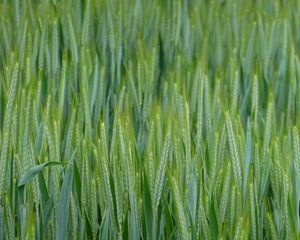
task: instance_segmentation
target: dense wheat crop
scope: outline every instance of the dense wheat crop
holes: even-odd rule
[[[39,0],[0,0],[0,240],[63,239],[83,240],[88,239],[171,239],[300,239],[300,139],[300,1],[296,0]]]

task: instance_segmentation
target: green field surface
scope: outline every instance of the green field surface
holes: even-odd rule
[[[15,0],[0,0],[0,240],[115,240],[197,240],[300,239],[300,7],[300,0]]]

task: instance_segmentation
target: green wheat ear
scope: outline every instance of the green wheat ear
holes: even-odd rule
[[[2,142],[1,153],[0,164],[1,168],[0,173],[0,196],[2,196],[2,198],[5,191],[5,183],[7,164],[8,161],[7,156],[9,144],[10,133],[10,129],[12,118],[13,105],[15,100],[16,89],[19,70],[19,65],[17,62],[14,67],[14,70],[12,74],[10,89],[7,102],[3,126],[4,132],[2,135]]]
[[[239,156],[236,142],[234,134],[231,120],[230,116],[228,112],[226,112],[225,115],[225,121],[227,136],[228,143],[231,157],[233,173],[235,183],[239,191],[241,190],[242,178],[241,171],[240,160]]]
[[[152,201],[152,208],[155,216],[157,213],[157,209],[159,204],[163,189],[165,180],[166,171],[170,148],[170,129],[169,129],[164,143],[162,151],[160,160],[156,174],[153,188]]]
[[[300,149],[299,136],[297,127],[294,127],[293,130],[293,141],[294,157],[294,164],[295,172],[297,177],[300,177]]]
[[[220,203],[219,210],[219,216],[220,222],[224,222],[226,214],[227,211],[228,213],[227,207],[229,198],[230,188],[231,166],[229,162],[228,163],[226,169],[226,175],[224,181],[223,186]]]
[[[183,240],[185,240],[189,239],[188,231],[187,227],[186,218],[185,219],[183,204],[181,199],[179,190],[175,179],[173,177],[172,179],[172,186],[173,190],[174,198],[177,214],[177,218],[179,230],[179,238]]]

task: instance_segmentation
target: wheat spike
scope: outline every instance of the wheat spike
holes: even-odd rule
[[[187,229],[187,225],[185,216],[184,211],[183,204],[181,199],[179,190],[175,179],[173,177],[172,180],[172,186],[173,190],[174,198],[175,203],[177,212],[177,223],[179,231],[179,239],[185,240],[189,239],[189,237]]]
[[[156,215],[163,188],[165,179],[166,169],[169,155],[170,141],[170,131],[169,129],[164,143],[164,144],[161,156],[160,161],[156,175],[155,179],[153,196],[152,207],[154,214],[155,215]]]
[[[4,120],[4,126],[3,124],[4,133],[2,136],[2,144],[0,162],[0,197],[2,197],[4,193],[5,189],[5,185],[6,171],[8,159],[7,156],[9,140],[10,132],[10,128],[12,119],[12,115],[13,107],[15,96],[17,83],[19,67],[18,63],[14,66],[14,70],[12,75],[10,88],[6,109]]]
[[[233,130],[232,123],[228,112],[225,115],[225,120],[228,143],[231,157],[232,164],[234,180],[237,187],[239,191],[241,191],[242,183],[242,179],[240,161],[239,156]]]
[[[227,209],[228,199],[230,188],[230,177],[231,173],[230,169],[231,167],[230,163],[228,163],[226,169],[226,173],[224,182],[222,192],[220,204],[219,208],[219,212],[220,222],[224,222],[226,211]]]

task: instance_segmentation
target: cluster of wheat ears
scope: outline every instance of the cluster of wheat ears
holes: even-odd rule
[[[300,117],[300,0],[36,0],[0,0],[0,240],[37,240],[140,239],[145,240],[168,239],[300,239],[300,143],[299,139]]]

